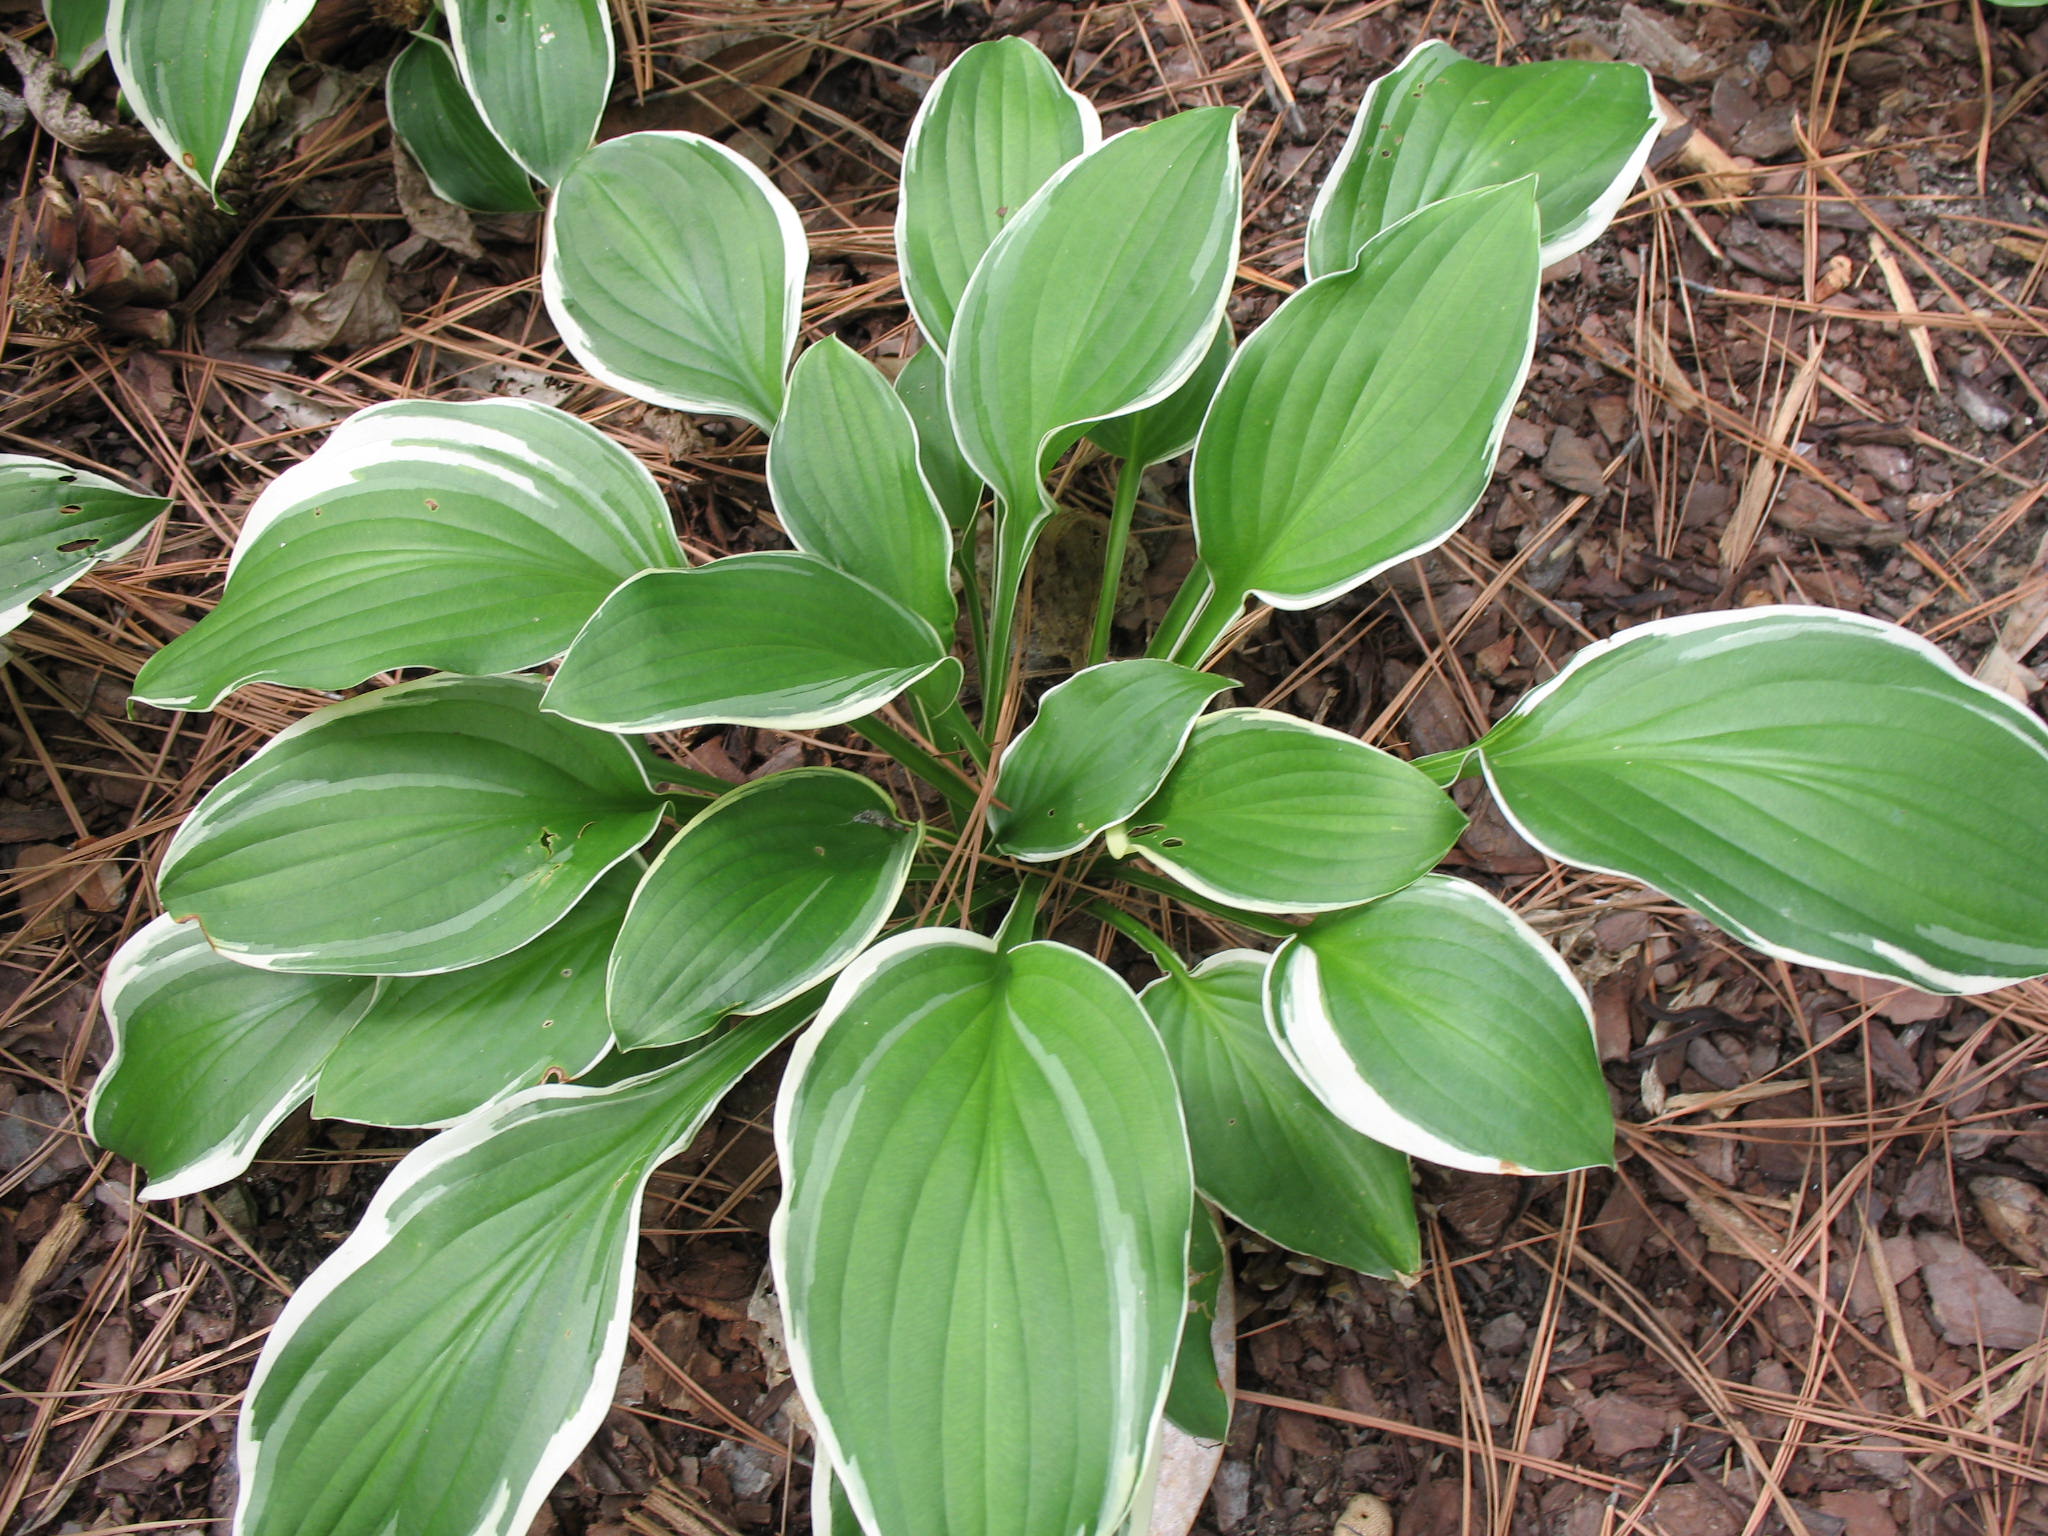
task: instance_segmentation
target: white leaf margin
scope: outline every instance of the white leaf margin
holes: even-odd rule
[[[779,1007],[842,969],[853,957],[866,950],[888,921],[907,882],[916,854],[923,841],[923,823],[910,825],[911,835],[902,839],[870,901],[870,919],[849,935],[803,977],[768,1000],[726,1010],[724,1015],[752,1016]],[[833,767],[798,768],[758,779],[719,797],[682,828],[660,851],[636,885],[619,928],[623,936],[652,880],[676,849],[714,817],[749,798],[799,779],[850,779],[873,793],[877,809],[896,820],[898,807],[886,791],[872,780]],[[618,1033],[613,995],[620,954],[615,945],[606,965],[605,996],[607,1012],[613,1019],[613,1034]]]
[[[1120,859],[1137,854],[1192,891],[1212,901],[1246,911],[1275,915],[1331,912],[1351,909],[1364,904],[1354,898],[1328,902],[1281,902],[1229,890],[1199,876],[1155,846],[1131,843],[1126,829],[1144,810],[1143,804],[1128,817],[1102,831],[1109,854]],[[1280,731],[1328,739],[1370,759],[1383,759],[1404,768],[1414,766],[1406,761],[1334,728],[1268,709],[1245,707],[1219,710],[1200,716],[1190,725],[1189,736],[1197,726],[1223,721],[1256,722]]]
[[[771,435],[775,424],[735,401],[692,397],[632,379],[608,365],[587,329],[569,311],[560,273],[561,236],[558,215],[561,198],[551,196],[544,225],[541,282],[544,305],[577,363],[598,381],[628,396],[678,411],[735,417],[750,422]],[[809,257],[808,237],[796,208],[761,169],[728,146],[698,134],[677,130],[650,130],[620,136],[592,149],[563,179],[564,183],[594,155],[613,145],[648,138],[678,141],[697,153],[727,162],[760,192],[777,225],[783,248],[783,311],[779,337],[782,347],[781,377],[786,381],[792,360],[789,355],[799,334],[802,299]]]
[[[776,1101],[773,1125],[778,1164],[786,1171],[798,1167],[791,1127],[794,1102],[826,1033],[871,979],[927,949],[949,946],[999,953],[997,939],[968,930],[936,927],[908,930],[879,942],[839,974],[810,1026],[796,1039]],[[813,1422],[819,1459],[830,1467],[864,1531],[877,1529],[877,1516],[857,1468],[849,1465],[834,1425],[817,1402],[808,1338],[795,1313],[788,1243],[790,1173],[785,1172],[785,1192],[770,1223],[770,1262],[775,1291],[781,1306],[790,1368]],[[1177,1350],[1168,1348],[1149,1412],[1150,1433],[1123,1437],[1137,1452],[1124,1458],[1111,1477],[1112,1492],[1095,1536],[1116,1534],[1142,1493],[1169,1394]],[[1109,967],[1084,952],[1048,939],[1016,946],[1012,953],[1033,948],[1059,949],[1094,968],[1128,994],[1129,984]],[[1133,1006],[1159,1049],[1171,1079],[1170,1060],[1149,1016],[1133,994]],[[1172,1095],[1174,1114],[1186,1141],[1185,1116],[1177,1091]],[[1187,1265],[1184,1239],[1181,1265]]]
[[[132,55],[126,24],[130,13],[156,7],[193,4],[195,0],[110,0],[105,32],[108,57],[131,109],[179,169],[217,199],[216,186],[256,100],[265,71],[274,57],[312,14],[317,0],[266,0],[240,71],[223,143],[211,146],[186,145],[177,140],[158,108],[158,99],[149,85],[148,63]],[[210,175],[201,171],[198,161],[203,150],[212,168]]]
[[[160,914],[123,944],[110,961],[103,981],[101,1003],[111,1038],[111,1050],[89,1095],[84,1121],[87,1135],[100,1141],[97,1120],[103,1100],[116,1081],[132,1033],[127,1003],[136,985],[158,986],[197,964],[225,958],[209,944],[196,926]],[[149,1181],[138,1193],[142,1200],[159,1200],[188,1195],[228,1182],[245,1172],[268,1135],[295,1109],[312,1097],[321,1068],[317,1064],[273,1101],[249,1114],[198,1158],[163,1169],[151,1169]],[[362,984],[348,1028],[361,1021],[383,989],[384,977],[356,977]]]
[[[548,178],[525,161],[502,136],[485,104],[486,97],[477,90],[465,40],[465,7],[461,0],[446,0],[435,7],[445,16],[450,36],[451,52],[462,85],[483,124],[519,168],[544,185],[548,185]],[[616,74],[617,48],[611,18],[602,0],[579,0],[586,10],[593,13],[604,42],[606,87]],[[607,101],[601,99],[591,117],[588,139],[594,139],[601,123]]]
[[[270,1329],[242,1400],[253,1402],[283,1349],[320,1304],[395,1239],[407,1216],[401,1201],[413,1208],[434,1198],[428,1182],[450,1164],[512,1126],[560,1104],[607,1099],[644,1086],[665,1073],[685,1071],[700,1058],[693,1056],[643,1075],[596,1088],[556,1082],[531,1088],[472,1113],[410,1152],[384,1181],[354,1231],[296,1290]],[[548,1443],[520,1488],[504,1481],[497,1504],[475,1528],[476,1536],[517,1536],[528,1529],[547,1493],[597,1430],[612,1403],[616,1376],[599,1368],[580,1402]],[[723,1089],[710,1093],[684,1129],[643,1162],[629,1208],[635,1211],[651,1177],[665,1161],[687,1147],[724,1098],[725,1091],[787,1035],[766,1029]],[[640,1236],[638,1220],[628,1221],[618,1282],[598,1355],[601,1361],[622,1359],[628,1335],[636,1270],[631,1258]],[[252,1432],[252,1416],[246,1409],[238,1416],[235,1459],[240,1475],[232,1536],[249,1536],[250,1491],[258,1485],[265,1462],[263,1443]]]
[[[917,157],[930,122],[947,91],[949,79],[968,52],[964,52],[934,78],[914,115],[899,162],[906,170]],[[1031,48],[1030,55],[1040,63],[1076,109],[1076,118],[1081,130],[1082,148],[1077,160],[1093,152],[1102,142],[1100,115],[1091,100],[1072,88],[1039,50]],[[943,345],[930,317],[930,295],[908,263],[900,268],[901,289],[920,333],[943,361],[951,335]],[[900,196],[892,231],[895,251],[907,250],[911,201]],[[1066,171],[1064,165],[1049,180],[1056,179]],[[1005,227],[1023,213],[1022,206]]]
[[[1593,200],[1577,220],[1557,232],[1549,242],[1540,244],[1539,259],[1546,268],[1592,244],[1603,234],[1639,177],[1664,127],[1656,105],[1653,82],[1647,71],[1641,71],[1646,128],[1615,179]],[[1416,44],[1390,71],[1370,82],[1357,108],[1342,148],[1319,186],[1307,222],[1308,236],[1304,243],[1305,272],[1311,282],[1350,267],[1317,271],[1313,256],[1316,231],[1326,223],[1338,186],[1361,150],[1362,131],[1381,88],[1394,82],[1419,57],[1436,49],[1450,52],[1466,62],[1476,62],[1440,39],[1426,39]]]
[[[1480,1173],[1517,1175],[1561,1173],[1599,1164],[1574,1165],[1570,1168],[1530,1168],[1456,1144],[1407,1118],[1373,1087],[1339,1037],[1323,1001],[1317,955],[1301,936],[1285,942],[1273,956],[1264,994],[1268,1028],[1278,1048],[1303,1081],[1335,1116],[1369,1139],[1443,1166]],[[1551,946],[1517,914],[1481,888],[1453,877],[1427,874],[1406,889],[1424,888],[1476,906],[1542,959],[1575,1001],[1590,1036],[1597,1039],[1590,999],[1576,975]]]
[[[1933,643],[1897,625],[1849,611],[1808,604],[1782,604],[1681,615],[1633,626],[1579,650],[1556,675],[1526,694],[1494,729],[1535,710],[1576,672],[1605,654],[1642,640],[1748,627],[1778,619],[1793,618],[1863,631],[1936,664],[1984,701],[1980,716],[2008,731],[2039,753],[2048,754],[2048,728],[2008,696],[1964,672]],[[1877,971],[1842,957],[1818,957],[1768,939],[1705,900],[1691,894],[1680,899],[1745,945],[1788,962],[1906,984],[1949,995],[1976,995],[2011,986],[2023,978],[1974,976],[1945,970],[1885,941],[1871,939],[1871,947],[1894,962],[1898,972]],[[1524,824],[1499,786],[1483,739],[1469,750],[1477,754],[1492,798],[1514,830],[1545,856],[1569,866],[1620,877],[1648,887],[1649,883],[1634,873],[1574,858],[1543,840]]]

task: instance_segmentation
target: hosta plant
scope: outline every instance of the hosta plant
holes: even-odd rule
[[[343,691],[397,668],[426,674],[315,709],[215,786],[170,843],[158,876],[164,912],[120,951],[105,988],[116,1053],[92,1100],[93,1133],[146,1166],[156,1198],[232,1178],[293,1106],[375,1125],[436,1127],[272,1326],[240,1423],[242,1532],[519,1532],[610,1403],[628,1321],[639,1193],[739,1077],[794,1034],[775,1120],[784,1189],[770,1248],[791,1363],[815,1432],[818,1523],[879,1536],[1035,1536],[1141,1528],[1163,1420],[1219,1438],[1229,1415],[1209,1351],[1220,1213],[1281,1246],[1382,1276],[1420,1267],[1407,1158],[1491,1171],[1556,1172],[1609,1162],[1613,1126],[1582,987],[1548,944],[1484,887],[1433,872],[1467,824],[1447,786],[1476,776],[1530,841],[1562,860],[1641,878],[1766,952],[1942,991],[1980,991],[2048,969],[2048,730],[1902,630],[1817,607],[1763,608],[1646,623],[1582,652],[1470,748],[1418,761],[1229,695],[1229,635],[1250,601],[1295,610],[1327,601],[1447,539],[1478,501],[1532,353],[1542,266],[1596,237],[1640,169],[1656,120],[1642,71],[1591,62],[1488,67],[1428,43],[1374,86],[1312,211],[1304,283],[1249,336],[1227,324],[1241,204],[1234,114],[1198,108],[1103,139],[1094,111],[1024,42],[975,46],[933,86],[906,144],[897,250],[924,344],[894,381],[834,338],[796,352],[807,250],[798,214],[754,164],[707,138],[636,133],[569,164],[549,209],[543,291],[567,346],[592,375],[661,406],[742,417],[767,435],[766,485],[789,548],[689,564],[650,473],[598,430],[549,407],[511,400],[377,405],[348,420],[250,509],[219,607],[148,663],[138,699],[198,711],[250,681]],[[1047,474],[1069,451],[1120,460],[1091,664],[1061,679],[1022,675],[1034,546],[1056,512]],[[1142,469],[1188,450],[1196,566],[1144,654],[1108,659],[1117,576]],[[802,767],[731,785],[686,765],[687,731],[733,724],[808,732],[848,726],[928,786],[923,800],[839,767]]]

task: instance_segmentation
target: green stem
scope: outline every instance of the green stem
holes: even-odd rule
[[[1190,980],[1190,973],[1178,955],[1158,936],[1142,923],[1105,900],[1094,900],[1084,909],[1144,949],[1163,971],[1179,980]]]
[[[956,733],[979,769],[986,772],[991,756],[991,749],[987,740],[969,719],[956,697],[937,717],[938,722]]]
[[[999,926],[995,939],[998,949],[1006,952],[1035,938],[1039,912],[1049,884],[1042,876],[1025,876],[1020,881],[1016,898]]]
[[[1114,878],[1139,888],[1165,895],[1251,931],[1278,938],[1291,938],[1300,932],[1300,928],[1274,915],[1249,913],[1199,895],[1170,880],[1130,867],[1120,865],[1114,868]]]
[[[977,792],[957,771],[871,714],[852,722],[853,728],[942,795],[963,819],[970,815],[978,799]]]
[[[740,786],[712,775],[677,764],[666,759],[660,759],[653,771],[656,784],[671,786],[680,791],[717,797],[730,792]]]
[[[1428,755],[1413,760],[1412,765],[1427,776],[1440,787],[1447,788],[1460,781],[1481,776],[1482,768],[1479,747],[1474,745]]]
[[[1091,666],[1106,661],[1128,542],[1144,467],[1135,457],[1122,461],[1116,485],[1105,551],[1104,574],[1086,663]]]
[[[1175,646],[1171,659],[1184,665],[1199,668],[1224,632],[1241,614],[1246,594],[1241,592],[1229,594],[1214,589],[1202,610],[1190,624]]]
[[[1147,649],[1147,657],[1162,659],[1170,656],[1180,637],[1210,596],[1212,585],[1205,567],[1197,560],[1188,573]]]
[[[974,557],[975,519],[970,519],[960,545],[955,552],[954,563],[962,578],[962,601],[969,624],[970,635],[977,652],[985,650],[987,638],[986,621]]]

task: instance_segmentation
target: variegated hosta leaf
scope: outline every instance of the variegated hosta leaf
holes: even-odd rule
[[[1214,339],[1196,370],[1169,397],[1139,411],[1093,423],[1086,435],[1107,453],[1148,467],[1182,455],[1195,444],[1205,414],[1235,351],[1234,330],[1227,316],[1218,325]]]
[[[0,637],[26,620],[33,598],[63,590],[93,565],[128,553],[171,503],[168,499],[141,495],[106,477],[49,459],[19,455],[0,455]]]
[[[1236,685],[1233,680],[1155,660],[1122,660],[1087,668],[1046,692],[1032,721],[1002,755],[999,795],[1004,804],[991,809],[988,825],[1000,848],[1018,858],[1041,863],[1078,851],[1102,830],[1132,814],[1159,788],[1209,700]]]
[[[973,933],[928,928],[884,941],[843,973],[791,1063],[776,1116],[785,1190],[770,1240],[794,1369],[827,1453],[864,1525],[900,1536],[1034,1536],[1047,1531],[1113,1535],[1128,1510],[1153,1439],[1182,1326],[1191,1185],[1184,1137],[1166,1056],[1137,1002],[1115,974],[1065,945],[1031,942],[1005,952]]]
[[[628,1049],[662,1045],[699,1036],[730,1012],[755,1013],[777,1005],[837,971],[871,942],[895,907],[920,839],[917,828],[898,822],[891,797],[878,784],[838,769],[809,769],[773,774],[722,797],[669,843],[639,886],[610,963],[609,1002],[616,1037]]]
[[[105,26],[109,56],[128,105],[169,157],[204,188],[214,193],[271,60],[313,11],[315,0],[208,0],[200,5],[171,0],[110,0]]]
[[[1278,1049],[1268,1028],[1263,1001],[1270,956],[1237,949],[1212,956],[1188,976],[1163,976],[1140,995],[1172,1058],[1187,1121],[1198,1189],[1236,1220],[1287,1249],[1373,1275],[1415,1274],[1420,1268],[1420,1243],[1406,1157],[1351,1128],[1321,1103]]]
[[[213,1187],[244,1172],[269,1131],[311,1094],[321,1065],[371,1004],[379,984],[374,977],[275,974],[229,960],[210,947],[197,925],[160,916],[131,937],[110,961],[102,993],[113,1050],[93,1090],[85,1123],[94,1141],[139,1164],[150,1174],[143,1198],[167,1198]]]
[[[1043,53],[1022,38],[1001,38],[973,44],[939,75],[918,110],[905,145],[896,238],[904,293],[922,330],[940,352],[948,347],[955,313],[976,265],[1003,227],[1062,166],[1100,143],[1100,122],[1092,104],[1066,86]]]
[[[650,837],[663,814],[640,756],[627,742],[542,712],[537,679],[435,677],[386,689],[317,711],[284,731],[208,793],[175,834],[158,878],[165,909],[178,918],[198,917],[215,946],[247,963],[275,970],[394,975],[428,974],[475,965],[513,951],[553,926],[602,875]]]
[[[629,581],[608,599],[570,648],[547,693],[547,709],[613,731],[656,731],[714,722],[816,730],[870,713],[940,666],[946,649],[930,626],[864,583],[802,553],[768,552],[728,557],[688,571],[652,572]]]
[[[1488,482],[1503,429],[1532,357],[1539,269],[1532,181],[1442,200],[1376,238],[1353,268],[1301,288],[1240,347],[1204,422],[1193,462],[1191,493],[1200,557],[1232,611],[1247,593],[1286,610],[1316,606],[1444,540],[1466,519]]]
[[[478,113],[512,158],[545,185],[556,185],[591,144],[612,86],[615,52],[606,0],[443,0],[456,62]]]
[[[836,338],[829,338],[803,353],[791,375],[784,417],[769,446],[767,474],[776,514],[796,546],[861,579],[927,621],[941,637],[951,637],[957,610],[951,584],[952,533],[920,470],[918,435],[908,412],[878,370]]]
[[[1591,1008],[1574,975],[1542,939],[1503,905],[1469,882],[1433,875],[1369,905],[1320,917],[1283,946],[1272,960],[1265,1007],[1275,1040],[1298,1074],[1338,1118],[1372,1139],[1439,1164],[1489,1173],[1554,1173],[1612,1162],[1613,1117],[1593,1042]]]
[[[1467,820],[1440,788],[1410,764],[1334,730],[1264,709],[1230,709],[1201,718],[1157,793],[1107,836],[1109,850],[1119,858],[1137,852],[1202,896],[1254,911],[1283,913],[1328,911],[1367,901],[1402,887],[1434,866],[1461,835]]]
[[[1219,1312],[1229,1285],[1229,1265],[1217,1219],[1207,1204],[1197,1200],[1193,1212],[1188,1257],[1188,1305],[1165,1410],[1168,1419],[1184,1433],[1211,1442],[1222,1442],[1230,1434],[1231,1400],[1218,1371],[1215,1335]]]
[[[953,529],[965,528],[978,508],[984,484],[960,452],[946,402],[944,358],[935,347],[925,346],[912,356],[896,378],[895,390],[912,418],[917,433],[919,462],[926,481]]]
[[[542,278],[546,306],[574,357],[589,373],[615,389],[671,409],[737,416],[770,430],[781,415],[786,371],[795,340],[809,247],[796,210],[758,168],[728,147],[692,133],[640,132],[610,140],[583,156],[556,189],[547,223]]]
[[[87,63],[104,53],[109,0],[44,0],[44,12],[53,36],[53,54],[59,67],[74,75],[82,72]]]
[[[1560,675],[1531,694],[1485,738],[1481,760],[1499,803],[1528,839],[1560,860],[1637,877],[1692,906],[1738,937],[1772,954],[1949,993],[1977,993],[2048,972],[2048,728],[2027,708],[1962,675],[1939,650],[1893,625],[1832,609],[1782,607],[1696,615],[1644,624],[1580,652]]]
[[[672,1067],[607,1087],[539,1086],[460,1122],[411,1153],[386,1180],[354,1234],[301,1286],[271,1329],[240,1420],[241,1501],[235,1529],[257,1536],[519,1536],[610,1406],[627,1334],[640,1197],[654,1168],[692,1140],[720,1099],[802,1016],[773,1015],[743,1024]]]
[[[1304,259],[1311,280],[1348,268],[1369,239],[1421,207],[1459,193],[1536,175],[1543,264],[1550,265],[1597,239],[1639,176],[1661,126],[1649,74],[1634,64],[1565,60],[1497,66],[1466,59],[1444,42],[1421,42],[1398,67],[1369,86],[1338,160],[1320,188],[1310,218]]]
[[[473,210],[494,213],[531,212],[540,208],[527,173],[485,123],[461,79],[454,57],[447,45],[427,35],[417,35],[392,64],[387,76],[386,104],[393,131],[409,151],[437,196]]]
[[[492,961],[443,974],[387,980],[363,1019],[344,1037],[321,1071],[314,1099],[314,1114],[380,1126],[441,1127],[518,1090],[550,1080],[577,1080],[613,1046],[605,1003],[605,970],[641,870],[636,858],[614,868],[559,922],[525,946]]]
[[[589,425],[549,405],[502,399],[471,402],[396,401],[368,408],[345,420],[310,458],[277,476],[253,505],[237,543],[223,599],[212,613],[149,660],[136,681],[137,698],[168,709],[210,709],[231,689],[254,680],[333,690],[352,686],[386,669],[412,666],[475,674],[514,671],[558,656],[617,585],[642,570],[683,564],[662,493],[634,456]]]

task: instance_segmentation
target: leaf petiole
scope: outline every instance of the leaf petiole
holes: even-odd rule
[[[1166,974],[1184,981],[1189,979],[1189,972],[1185,964],[1166,942],[1144,924],[1105,900],[1094,900],[1084,909],[1144,949]]]
[[[962,818],[971,814],[978,800],[978,791],[952,767],[872,714],[851,722],[854,728],[908,770],[940,793]]]
[[[1086,664],[1093,666],[1106,660],[1129,538],[1144,467],[1136,457],[1123,459],[1118,475],[1105,547],[1104,572]]]

